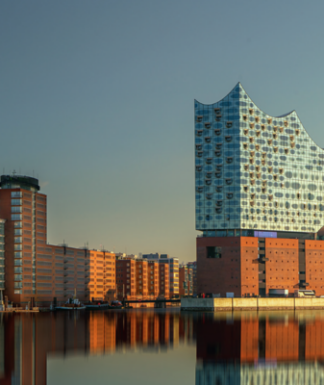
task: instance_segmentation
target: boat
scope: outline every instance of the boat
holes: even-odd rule
[[[69,299],[64,305],[58,306],[57,305],[56,310],[82,310],[86,309],[86,306],[81,303],[78,299]]]
[[[113,300],[109,306],[110,309],[120,309],[124,306],[123,305],[120,301],[116,300]]]
[[[86,309],[85,305],[80,302],[76,297],[76,289],[73,298],[69,298],[69,299],[65,304],[60,306],[56,306],[56,310],[82,310]]]
[[[89,310],[96,310],[109,309],[110,307],[109,303],[108,301],[104,301],[99,299],[94,299],[90,302],[85,304],[86,309]]]
[[[85,306],[87,310],[96,310],[115,309],[119,309],[123,307],[122,303],[119,301],[115,300],[110,302],[110,305],[108,301],[96,300],[92,300],[92,302],[84,304],[86,305],[83,306]]]

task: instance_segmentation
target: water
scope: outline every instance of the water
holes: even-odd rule
[[[233,313],[191,312],[181,312],[177,309],[163,310],[136,309],[99,312],[61,312],[30,314],[0,314],[0,384],[73,385],[118,384],[236,385],[286,385],[291,384],[324,385],[324,311],[280,312],[237,312]]]

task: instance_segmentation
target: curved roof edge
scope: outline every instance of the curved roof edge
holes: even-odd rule
[[[234,91],[238,86],[247,94],[250,99],[255,105],[258,109],[268,116],[272,118],[282,118],[286,117],[290,115],[294,112],[297,114],[295,110],[291,110],[290,112],[282,114],[277,116],[271,115],[267,113],[263,110],[257,105],[246,91],[242,85],[241,82],[238,82],[232,89],[232,90],[221,99],[213,103],[206,104],[200,102],[196,99],[193,100],[201,105],[207,106],[211,106],[218,103],[222,101],[234,92]]]
[[[202,103],[195,99],[194,100],[194,101],[199,103],[199,104],[207,106],[211,106],[212,105],[220,102],[230,95],[238,85],[242,87],[243,90],[243,88],[240,82],[239,82],[232,88],[233,89],[221,99],[218,101],[213,103],[207,104]]]

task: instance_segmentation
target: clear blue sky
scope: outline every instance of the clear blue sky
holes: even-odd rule
[[[168,253],[184,261],[195,260],[194,187],[194,147],[193,104],[194,98],[203,103],[213,103],[225,96],[239,80],[259,107],[269,114],[279,115],[295,109],[312,137],[320,146],[324,147],[322,113],[324,96],[324,43],[324,1],[204,1],[180,0],[153,1],[65,0],[49,1],[3,0],[0,4],[0,26],[1,72],[0,95],[1,110],[0,171],[39,175],[43,191],[48,197],[48,240],[52,243],[62,243],[64,239],[70,246],[82,246],[88,241],[90,247],[131,253],[154,252]]]

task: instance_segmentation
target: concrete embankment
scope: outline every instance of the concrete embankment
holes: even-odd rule
[[[290,310],[309,309],[324,309],[324,298],[181,298],[181,310],[211,310],[224,311],[247,310],[281,310],[286,309]]]
[[[0,310],[0,313],[37,313],[41,310],[37,307],[35,307],[31,309],[27,309],[20,307],[8,307],[8,308]]]

